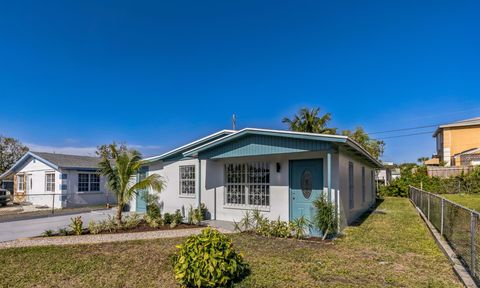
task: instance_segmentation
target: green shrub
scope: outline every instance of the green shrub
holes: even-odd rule
[[[61,236],[68,236],[70,233],[68,229],[66,228],[61,228],[58,230],[58,234]]]
[[[145,197],[145,198],[147,205],[146,204],[147,215],[148,215],[152,218],[156,219],[157,218],[161,218],[161,212],[160,208],[158,204],[159,198],[158,194],[147,194]]]
[[[193,224],[198,225],[205,219],[207,211],[206,205],[203,202],[200,207],[201,208],[193,208],[193,206],[191,204],[188,211],[187,223],[189,224]]]
[[[42,233],[43,238],[44,237],[50,237],[54,235],[54,231],[50,229],[48,229],[46,230]]]
[[[137,227],[141,222],[141,219],[138,213],[131,213],[130,215],[126,216],[122,222],[125,229],[130,229]]]
[[[95,221],[91,220],[88,224],[88,227],[90,234],[97,234],[101,232],[102,232],[101,225],[97,224]]]
[[[248,264],[244,261],[243,256],[234,250],[230,239],[225,235],[210,227],[203,230],[200,234],[190,236],[182,245],[176,246],[179,250],[177,254],[173,257],[174,265],[175,277],[183,287],[227,287],[239,280],[248,273],[249,269]]]
[[[316,209],[313,219],[312,224],[317,228],[323,233],[323,239],[325,239],[329,234],[334,233],[336,228],[335,213],[335,208],[334,204],[325,197],[320,197],[313,201],[313,205]]]
[[[169,213],[165,213],[163,217],[165,224],[171,224],[173,219],[173,215]]]
[[[83,222],[81,218],[81,216],[77,216],[79,217],[71,218],[71,222],[70,227],[73,231],[75,235],[81,235],[83,231]]]
[[[297,239],[304,238],[306,235],[306,231],[308,228],[309,224],[307,219],[303,216],[300,217],[295,219],[290,222],[291,235],[295,238]]]
[[[270,222],[270,229],[268,237],[269,236],[283,238],[287,238],[291,236],[291,233],[290,228],[288,223],[284,221],[280,221],[280,216],[277,220],[273,221]]]
[[[160,226],[164,225],[164,222],[162,218],[154,218],[147,214],[148,215],[144,215],[144,220],[149,227],[153,228],[157,228]]]
[[[177,209],[175,213],[175,214],[172,215],[172,217],[170,225],[171,228],[175,228],[178,225],[182,223],[183,219],[183,217],[179,209]]]

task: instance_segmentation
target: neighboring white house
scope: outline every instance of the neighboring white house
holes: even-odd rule
[[[106,191],[104,178],[99,175],[98,170],[98,164],[101,158],[95,157],[82,156],[37,152],[28,152],[20,159],[6,172],[0,176],[0,179],[14,178],[14,202],[29,202],[34,205],[38,205],[59,208],[103,204],[116,202],[115,197]]]
[[[166,180],[166,187],[160,194],[160,204],[164,212],[173,212],[178,209],[185,215],[190,206],[195,207],[205,202],[211,219],[230,221],[234,220],[239,221],[247,210],[257,209],[270,219],[290,220],[303,216],[311,220],[315,210],[311,202],[323,195],[335,204],[340,226],[344,227],[354,221],[374,204],[376,196],[374,170],[383,166],[356,142],[345,136],[317,134],[261,129],[248,128],[238,131],[224,130],[158,156],[146,158],[144,168],[139,178],[155,172]],[[142,212],[146,210],[146,204],[143,197],[136,197],[131,204],[131,210]]]

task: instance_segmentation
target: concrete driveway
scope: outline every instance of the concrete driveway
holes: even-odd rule
[[[52,216],[26,220],[9,221],[9,222],[0,223],[0,242],[11,241],[19,238],[39,236],[46,230],[56,230],[67,227],[71,222],[70,218],[81,216],[85,227],[87,227],[89,220],[99,221],[105,219],[110,215],[114,215],[115,209],[111,209],[109,210],[98,210],[90,212],[58,216]]]

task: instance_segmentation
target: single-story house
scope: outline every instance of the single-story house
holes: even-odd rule
[[[3,179],[13,178],[14,182],[14,202],[29,202],[35,205],[61,208],[105,204],[108,203],[116,203],[116,198],[105,189],[105,179],[98,172],[98,165],[101,159],[97,157],[81,156],[39,152],[27,152],[24,156],[19,159],[11,168],[0,176],[0,180]]]
[[[239,221],[247,210],[257,209],[270,219],[292,220],[303,215],[311,221],[315,209],[311,203],[320,196],[327,197],[335,206],[341,228],[355,220],[374,204],[376,198],[374,169],[383,167],[381,163],[353,140],[345,136],[306,133],[276,130],[247,128],[238,131],[224,130],[213,134],[158,156],[144,158],[145,165],[139,176],[140,178],[152,173],[156,173],[162,176],[166,182],[166,187],[160,194],[160,205],[164,212],[173,212],[179,209],[186,215],[190,206],[197,207],[203,202],[206,206],[210,218],[214,220]],[[135,197],[130,205],[133,211],[143,212],[147,209],[144,197]]]

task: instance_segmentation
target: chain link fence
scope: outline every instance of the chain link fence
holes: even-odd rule
[[[478,251],[480,251],[480,228],[479,213],[449,200],[438,195],[418,189],[414,187],[410,187],[409,192],[409,196],[414,205],[419,208],[432,224],[450,245],[457,256],[467,269],[476,282],[480,282],[480,269],[478,261]]]

